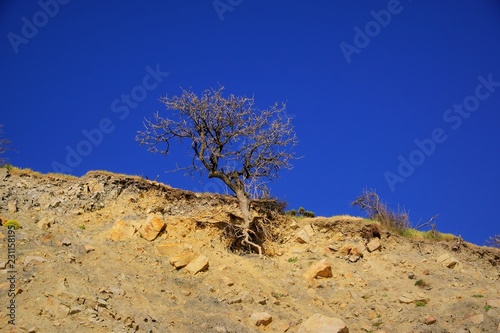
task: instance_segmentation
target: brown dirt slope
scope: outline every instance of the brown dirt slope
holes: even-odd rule
[[[360,218],[345,216],[326,218],[282,219],[274,230],[275,242],[265,244],[266,258],[229,251],[223,228],[238,213],[236,201],[230,196],[194,193],[137,177],[101,172],[91,172],[81,178],[41,174],[29,171],[0,169],[0,214],[3,223],[14,218],[22,227],[15,231],[15,241],[9,241],[9,229],[0,225],[0,332],[313,332],[310,319],[315,314],[341,319],[351,332],[500,332],[500,250],[455,241],[438,242],[403,238]],[[14,326],[8,307],[12,299],[15,303]],[[8,253],[15,254],[15,263],[8,260]],[[8,250],[13,242],[16,251]]]

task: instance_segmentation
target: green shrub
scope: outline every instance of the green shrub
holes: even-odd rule
[[[420,279],[415,282],[415,286],[418,286],[420,288],[425,288],[431,286],[428,283],[421,279]]]
[[[19,223],[17,222],[19,221],[13,220],[9,220],[3,225],[8,228],[12,227],[16,230],[20,228],[21,227]]]
[[[426,303],[423,301],[418,301],[415,303],[417,307],[422,307],[426,306]]]
[[[287,214],[294,217],[311,217],[309,218],[315,217],[315,216],[314,212],[305,210],[303,207],[300,207],[297,211],[294,209],[287,211],[286,214]]]

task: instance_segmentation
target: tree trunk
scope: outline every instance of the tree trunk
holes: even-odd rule
[[[250,212],[250,200],[244,190],[245,189],[237,189],[235,192],[237,198],[239,202],[241,212],[243,217],[244,223],[245,224],[241,227],[247,230],[250,226],[251,221]]]

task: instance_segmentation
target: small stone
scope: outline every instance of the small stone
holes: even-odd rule
[[[484,314],[479,314],[472,316],[468,318],[472,323],[477,325],[482,323],[484,320]]]
[[[318,277],[329,278],[333,276],[330,264],[329,263],[326,259],[323,259],[311,265],[304,275],[303,275],[307,280],[311,280]]]
[[[300,227],[298,223],[296,221],[292,221],[291,225],[290,223],[290,228],[294,230],[298,229]]]
[[[261,325],[265,326],[269,325],[272,321],[272,316],[265,312],[256,312],[258,313],[253,313],[251,316],[251,321],[257,326],[261,326]]]
[[[17,212],[18,208],[17,206],[17,202],[15,201],[9,201],[7,206],[8,212],[12,214]]]
[[[491,299],[493,300],[488,300],[486,301],[486,305],[489,306],[496,308],[500,308],[500,299]]]
[[[193,253],[185,253],[183,254],[169,258],[169,261],[171,265],[178,269],[184,267],[190,263],[193,259],[194,255]]]
[[[297,333],[318,333],[322,332],[337,333],[349,333],[349,329],[346,325],[341,319],[329,317],[316,313],[310,317],[299,326]]]
[[[96,250],[95,249],[93,246],[92,246],[88,244],[84,245],[84,248],[87,254],[88,253]]]
[[[437,320],[433,315],[430,315],[425,318],[424,322],[426,325],[430,325],[434,324]]]
[[[200,255],[195,259],[188,264],[185,268],[189,272],[194,275],[202,271],[207,270],[209,266],[209,262],[208,258],[203,255]]]
[[[70,241],[67,237],[63,239],[62,244],[62,245],[67,246],[71,245],[71,239]]]
[[[41,229],[42,230],[48,230],[51,226],[53,222],[53,219],[51,222],[51,219],[44,217],[37,223],[37,227]]]
[[[348,261],[354,263],[358,261],[359,261],[360,257],[360,256],[355,255],[351,255],[348,257]]]
[[[415,302],[415,298],[411,295],[409,294],[405,294],[399,297],[399,302],[402,303],[407,304]]]
[[[234,281],[231,279],[225,276],[222,276],[222,279],[225,285],[228,286],[232,286],[234,285]]]
[[[48,261],[44,258],[39,256],[26,256],[24,260],[24,266],[28,265],[30,262],[34,261],[42,263]]]

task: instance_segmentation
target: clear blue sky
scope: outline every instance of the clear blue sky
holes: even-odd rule
[[[271,185],[273,194],[288,202],[291,209],[303,206],[319,215],[360,214],[348,205],[365,188],[372,188],[393,207],[406,207],[415,223],[439,213],[438,230],[462,235],[468,241],[481,244],[490,236],[500,232],[498,213],[500,197],[500,2],[492,0],[462,1],[296,1],[228,0],[212,1],[100,1],[58,0],[25,1],[3,0],[0,5],[0,55],[1,123],[17,151],[6,154],[12,164],[44,172],[60,170],[79,176],[90,170],[103,169],[122,173],[144,175],[179,188],[204,191],[219,191],[223,187],[216,181],[186,178],[182,173],[164,173],[188,161],[189,145],[179,146],[167,157],[151,154],[133,140],[137,131],[142,128],[142,119],[164,109],[159,97],[180,93],[180,86],[198,91],[222,84],[230,94],[254,96],[258,106],[263,108],[277,101],[287,101],[287,113],[293,118],[299,140],[296,152],[303,157]]]

